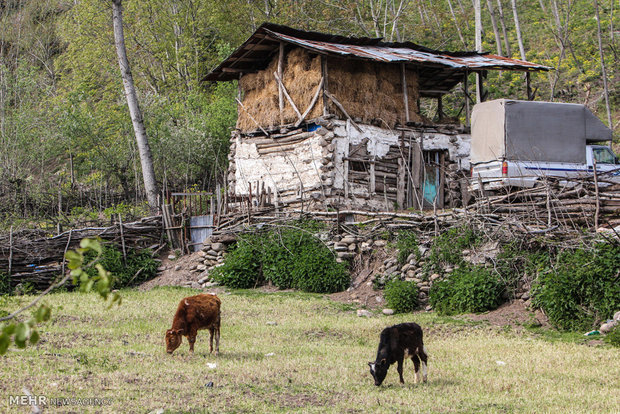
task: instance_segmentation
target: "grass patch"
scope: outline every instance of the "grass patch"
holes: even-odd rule
[[[68,411],[91,412],[145,412],[161,408],[173,412],[390,412],[511,413],[556,412],[617,412],[620,408],[614,390],[620,387],[620,363],[616,349],[609,346],[591,348],[569,341],[548,341],[530,333],[504,332],[482,324],[473,324],[456,317],[441,317],[431,313],[423,313],[359,318],[352,307],[333,302],[322,295],[291,292],[262,293],[254,290],[234,290],[222,295],[222,333],[219,357],[208,354],[208,333],[199,331],[195,355],[189,355],[187,341],[171,356],[165,353],[163,335],[170,324],[179,299],[197,293],[190,289],[161,288],[146,292],[123,290],[123,306],[108,311],[95,294],[55,293],[45,300],[55,308],[51,320],[40,328],[41,342],[24,350],[11,349],[0,360],[0,406],[8,407],[8,395],[22,394],[22,387],[27,387],[33,394],[69,398],[89,397],[110,398],[112,405],[104,407],[67,407]],[[413,364],[406,360],[404,369],[405,385],[399,384],[395,366],[390,369],[384,386],[375,388],[366,363],[375,357],[380,332],[385,326],[413,320],[425,329],[425,343],[429,356],[429,380],[427,384],[414,385]],[[17,300],[7,304],[13,309]]]

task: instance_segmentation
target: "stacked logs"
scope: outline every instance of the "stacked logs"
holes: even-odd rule
[[[161,216],[146,217],[133,223],[121,223],[106,227],[91,227],[67,231],[51,237],[44,230],[28,229],[21,230],[0,236],[0,272],[10,275],[11,286],[15,287],[20,283],[31,283],[35,289],[45,289],[65,271],[64,253],[68,250],[77,248],[82,238],[101,238],[105,242],[128,248],[159,248],[163,242]]]

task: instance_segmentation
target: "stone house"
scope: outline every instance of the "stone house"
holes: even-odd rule
[[[462,180],[469,168],[470,128],[444,116],[442,97],[460,85],[464,96],[462,108],[468,120],[471,101],[468,89],[468,75],[475,72],[483,79],[488,70],[535,71],[549,69],[532,63],[484,53],[436,51],[413,43],[387,43],[378,39],[346,37],[298,30],[266,22],[225,60],[204,78],[208,81],[238,81],[238,122],[232,134],[228,183],[229,200],[251,199],[254,205],[274,205],[281,208],[332,209],[357,209],[368,211],[454,207],[462,203]],[[434,122],[421,114],[421,100],[432,100],[437,109]]]

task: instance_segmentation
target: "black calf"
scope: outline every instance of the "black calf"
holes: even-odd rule
[[[390,365],[397,361],[397,369],[401,383],[404,383],[403,374],[403,360],[410,357],[414,363],[415,375],[415,383],[419,382],[419,368],[421,359],[423,381],[427,382],[427,355],[423,343],[423,333],[421,327],[415,323],[403,323],[386,328],[381,332],[376,361],[368,363],[370,367],[370,371],[375,381],[376,386],[380,386],[386,376]]]

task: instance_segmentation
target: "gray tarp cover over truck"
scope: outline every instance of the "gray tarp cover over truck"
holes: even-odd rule
[[[478,104],[474,107],[471,126],[472,132],[471,163],[477,163],[503,159],[510,160],[585,163],[586,152],[585,147],[586,143],[612,140],[612,131],[607,127],[583,105],[577,104],[525,101],[500,99]]]

